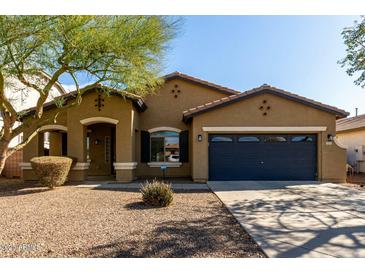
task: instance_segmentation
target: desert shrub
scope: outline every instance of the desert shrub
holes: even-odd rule
[[[44,156],[40,157],[35,157],[30,160],[32,168],[34,172],[38,178],[41,184],[48,187],[52,189],[57,186],[64,184],[66,180],[72,163],[72,159],[67,157],[49,156]]]
[[[151,182],[147,181],[142,187],[141,189],[142,197],[143,201],[148,205],[155,206],[167,207],[168,206],[172,203],[173,199],[173,194],[174,194],[170,184],[155,179]]]

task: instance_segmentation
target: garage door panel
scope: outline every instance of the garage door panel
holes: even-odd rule
[[[315,180],[317,163],[316,157],[317,153],[315,135],[310,135],[312,142],[291,142],[291,138],[296,135],[254,135],[260,138],[260,142],[238,142],[239,137],[246,135],[231,135],[233,141],[231,143],[211,142],[214,135],[209,138],[209,178],[213,180]],[[286,138],[287,142],[264,142],[269,137],[274,137],[269,140],[279,140],[282,136]]]
[[[209,170],[211,171],[211,177],[221,180],[239,177],[241,173],[250,174],[251,177],[259,176],[260,172],[260,164],[257,159],[255,150],[251,147],[246,145],[240,145],[236,146],[233,144],[223,144],[219,143],[217,144],[211,144],[210,147],[214,152],[212,160],[210,164]]]

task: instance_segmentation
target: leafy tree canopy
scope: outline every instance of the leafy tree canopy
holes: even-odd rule
[[[175,33],[176,21],[172,21],[168,17],[146,16],[0,16],[0,69],[4,76],[14,76],[22,78],[44,71],[51,75],[59,76],[64,73],[68,73],[73,77],[81,71],[86,73],[87,77],[101,83],[120,89],[125,89],[142,94],[147,88],[155,85],[161,62],[161,58],[167,43]]]
[[[16,122],[22,114],[16,111],[5,91],[7,83],[6,79],[18,79],[25,87],[37,91],[40,95],[35,108],[32,125],[41,120],[43,112],[43,106],[49,95],[52,88],[62,75],[69,75],[74,82],[77,92],[76,103],[80,103],[84,92],[101,85],[143,96],[154,90],[161,82],[159,76],[163,56],[168,46],[168,42],[173,38],[176,33],[179,21],[173,17],[155,16],[0,16],[0,111],[3,123],[0,133],[0,173],[6,158],[18,149],[22,148],[37,132],[35,131],[18,146],[9,150],[8,145],[11,139],[24,132],[29,125],[25,122],[18,126]],[[81,87],[80,81],[86,79],[89,84]],[[59,103],[58,107],[66,107]]]
[[[365,88],[365,17],[362,17],[361,22],[355,21],[355,24],[351,27],[345,28],[342,33],[342,37],[343,37],[346,48],[346,57],[338,62],[344,67],[346,67],[346,71],[349,76],[356,76],[355,84]]]

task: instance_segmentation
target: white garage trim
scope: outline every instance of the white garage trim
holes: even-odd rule
[[[114,118],[104,117],[89,117],[91,118],[87,118],[80,120],[80,123],[84,125],[89,125],[97,123],[107,123],[114,124],[114,125],[118,124],[119,120],[113,119]]]
[[[66,126],[54,124],[48,124],[50,125],[45,125],[39,128],[39,131],[58,130],[65,131],[67,132],[68,128]]]
[[[179,133],[181,132],[181,130],[177,128],[169,127],[157,127],[155,128],[149,129],[148,132],[150,133],[162,131],[171,131]]]
[[[202,127],[202,130],[206,132],[319,132],[326,131],[328,127],[322,126],[314,126],[312,127],[308,126],[304,126],[302,127]]]
[[[114,164],[113,162],[114,169],[117,170],[132,170],[136,169],[137,165],[137,162],[115,162]]]

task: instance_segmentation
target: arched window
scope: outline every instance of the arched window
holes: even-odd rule
[[[150,134],[151,141],[150,139],[151,149],[151,162],[180,162],[179,132],[169,131],[157,131]]]

